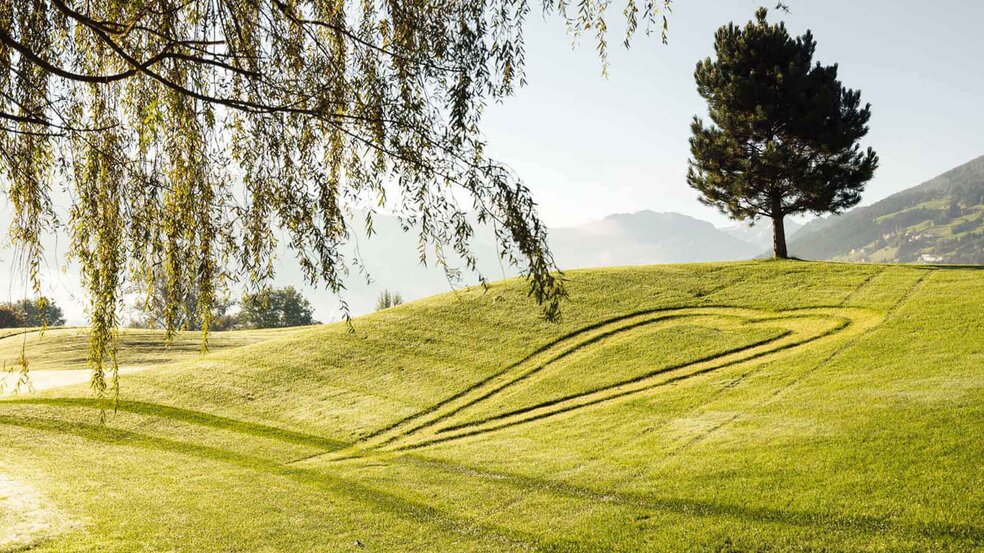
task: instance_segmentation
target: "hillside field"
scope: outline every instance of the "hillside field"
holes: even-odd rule
[[[583,270],[567,272],[571,296],[558,323],[545,322],[518,279],[429,298],[356,319],[353,329],[335,324],[257,335],[218,334],[214,351],[202,356],[187,348],[164,349],[148,334],[123,339],[120,364],[140,369],[124,374],[119,408],[95,398],[84,383],[0,399],[0,551],[707,551],[984,551],[984,268],[758,261]],[[77,329],[0,337],[0,353],[6,358],[28,343],[31,366],[45,370],[74,369],[84,343]]]
[[[858,207],[843,214],[812,220],[790,238],[790,250],[795,256],[808,259],[827,259],[840,261],[890,263],[984,264],[984,155],[917,186],[898,192],[871,205]]]

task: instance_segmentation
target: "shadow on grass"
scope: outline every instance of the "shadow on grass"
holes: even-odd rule
[[[0,415],[0,425],[76,436],[103,444],[128,446],[193,456],[212,461],[227,463],[246,469],[287,478],[372,505],[397,516],[423,523],[437,525],[452,532],[467,536],[477,535],[544,550],[574,551],[584,549],[587,544],[568,541],[544,540],[533,534],[457,516],[429,505],[378,490],[348,479],[341,478],[320,470],[301,468],[217,448],[111,428],[104,425]],[[727,504],[684,498],[662,498],[631,492],[606,492],[571,484],[510,473],[475,469],[468,466],[411,455],[394,459],[398,462],[434,468],[458,476],[465,476],[510,485],[528,492],[542,492],[597,503],[613,503],[635,508],[698,517],[721,517],[750,522],[777,523],[832,532],[859,532],[869,534],[892,532],[938,540],[943,539],[968,541],[975,543],[984,541],[984,528],[968,524],[926,523],[920,524],[904,523],[885,517],[859,516],[843,516],[830,513],[795,511]],[[263,432],[263,436],[282,437],[283,431]],[[161,413],[160,405],[137,404],[153,407],[152,411]],[[204,414],[174,410],[197,417]]]
[[[318,436],[291,431],[279,428],[255,423],[251,423],[201,412],[146,402],[132,401],[121,401],[116,404],[111,400],[91,398],[25,398],[0,401],[0,406],[5,404],[20,405],[37,405],[57,407],[72,407],[97,409],[109,411],[116,410],[131,413],[168,419],[218,429],[231,431],[253,436],[274,439],[293,444],[313,447],[333,451],[349,445],[342,442]]]
[[[777,523],[806,528],[817,528],[827,531],[850,531],[872,534],[895,532],[932,539],[945,539],[969,541],[975,544],[984,541],[984,528],[970,524],[936,523],[905,523],[886,517],[877,517],[865,515],[845,516],[831,513],[785,510],[720,503],[696,499],[678,498],[661,498],[639,493],[625,492],[605,492],[586,487],[507,472],[477,469],[454,463],[413,455],[407,455],[397,460],[409,464],[433,468],[449,473],[483,479],[493,482],[507,483],[530,491],[538,490],[570,498],[581,499],[598,503],[611,503],[643,509],[699,517],[722,517],[757,523]]]
[[[544,543],[531,534],[459,517],[431,506],[368,487],[362,484],[330,475],[324,472],[287,466],[276,462],[208,446],[193,444],[112,428],[102,425],[0,415],[0,425],[80,437],[92,441],[109,445],[134,447],[192,456],[212,461],[227,463],[242,468],[271,475],[289,478],[300,483],[371,505],[400,517],[427,524],[432,524],[466,537],[483,536],[501,543],[505,542],[534,549],[577,550],[577,543]]]

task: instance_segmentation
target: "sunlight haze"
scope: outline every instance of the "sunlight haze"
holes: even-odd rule
[[[675,211],[723,225],[731,224],[722,214],[697,202],[697,194],[685,184],[691,117],[706,114],[706,103],[697,94],[693,74],[697,61],[712,55],[714,30],[731,21],[744,25],[763,2],[743,0],[680,0],[673,3],[668,45],[663,45],[657,36],[637,35],[628,51],[621,45],[622,31],[618,9],[611,9],[610,76],[604,79],[592,37],[584,37],[575,49],[560,20],[530,15],[527,40],[528,85],[502,104],[490,106],[484,123],[492,154],[515,169],[533,191],[550,226],[569,226],[599,219],[609,214],[642,210]],[[789,14],[770,8],[770,20],[784,20],[792,34],[801,35],[809,28],[818,42],[816,59],[824,64],[839,63],[841,79],[847,87],[862,90],[862,101],[872,103],[871,131],[862,144],[875,148],[882,162],[861,203],[866,204],[923,181],[984,153],[979,131],[984,127],[984,112],[981,108],[984,73],[978,70],[980,23],[984,18],[984,2],[851,1],[847,0],[814,1],[792,0]]]

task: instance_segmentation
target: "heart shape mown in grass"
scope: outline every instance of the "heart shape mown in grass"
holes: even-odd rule
[[[647,311],[624,316],[568,334],[456,395],[367,439],[362,448],[390,450],[413,449],[484,433],[628,399],[694,377],[739,364],[762,363],[821,340],[844,339],[877,325],[884,315],[874,311],[849,308],[816,308],[774,312],[724,307],[707,307]],[[639,360],[659,358],[656,364]]]

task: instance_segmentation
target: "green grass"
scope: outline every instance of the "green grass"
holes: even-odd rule
[[[973,243],[973,237],[980,227],[971,227],[961,230],[960,225],[984,216],[984,205],[962,206],[962,215],[951,218],[949,214],[943,216],[950,206],[949,199],[937,199],[917,204],[908,208],[874,218],[872,222],[882,229],[872,236],[872,242],[862,247],[856,247],[827,258],[839,261],[862,261],[876,263],[886,263],[900,260],[899,255],[902,250],[900,243],[915,236],[920,237],[918,247],[910,252],[907,258],[900,261],[919,261],[921,253],[940,257],[948,264],[958,264],[969,259],[965,254],[979,250]],[[958,245],[954,240],[960,237],[972,240],[962,246],[963,256],[958,255]],[[912,222],[908,216],[915,212],[923,214],[926,218]],[[879,236],[889,235],[888,241],[875,239]]]
[[[8,367],[15,364],[23,352],[29,363],[29,368],[37,370],[64,370],[83,369],[87,368],[88,337],[86,328],[54,327],[42,331],[36,328],[14,329],[0,329],[0,363]],[[202,348],[202,336],[200,332],[177,332],[170,344],[166,343],[164,332],[159,330],[124,329],[120,332],[119,357],[121,366],[151,366],[183,359],[198,358]],[[208,351],[216,351],[248,345],[291,333],[297,329],[268,329],[230,332],[210,332],[208,340]]]
[[[258,337],[231,334],[206,357],[187,351],[161,358],[137,340],[123,350],[121,363],[153,367],[125,376],[118,410],[80,385],[0,401],[0,473],[39,490],[72,524],[30,542],[31,551],[971,551],[984,548],[984,272],[980,269],[785,262],[749,262],[573,271],[569,274],[571,297],[559,324],[542,321],[518,279],[415,302],[355,320],[355,333],[340,323]],[[71,335],[50,332],[28,352],[33,366],[68,366]]]

